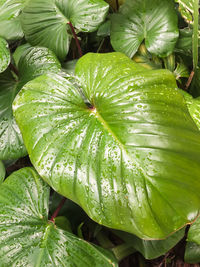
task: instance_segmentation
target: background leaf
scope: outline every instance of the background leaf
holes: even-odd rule
[[[199,263],[200,261],[200,245],[195,244],[197,243],[191,242],[187,242],[186,245],[185,253],[184,258],[185,262],[192,263]]]
[[[61,230],[48,220],[48,212],[49,188],[32,168],[24,168],[14,173],[6,179],[4,183],[0,187],[0,258],[2,266],[13,265],[17,267],[28,266],[70,266],[116,266],[114,257],[108,252],[102,253],[90,244],[85,241],[78,238],[74,235],[66,231]]]
[[[194,8],[193,9],[194,5],[194,0],[175,0],[179,5],[179,10],[184,19],[189,23],[192,23],[193,22]]]
[[[198,127],[200,130],[200,97],[196,98],[194,98],[189,94],[186,92],[182,90],[179,91],[183,94],[186,101],[187,106],[190,113],[190,114]]]
[[[122,239],[126,243],[130,245],[138,251],[143,255],[145,259],[154,259],[159,257],[163,255],[176,245],[184,236],[185,231],[185,227],[170,236],[166,239],[162,240],[145,240],[141,239],[136,236],[132,235],[131,234],[119,231],[114,231],[114,233]]]
[[[23,11],[21,20],[26,39],[33,45],[38,45],[47,47],[54,51],[57,56],[62,60],[64,60],[68,52],[71,39],[71,31],[68,23],[71,22],[78,30],[83,31],[95,31],[100,23],[104,20],[108,10],[109,5],[102,0],[79,0],[75,1],[71,0],[58,1],[50,0],[35,0],[29,2]]]
[[[17,40],[22,38],[24,34],[23,33],[20,22],[20,14],[27,0],[0,0],[0,26],[1,24],[0,31],[0,36],[4,37],[7,40]]]
[[[6,172],[5,169],[4,165],[2,161],[0,161],[0,183],[4,180]]]
[[[115,51],[123,52],[128,56],[132,58],[134,56],[142,42],[145,41],[145,45],[148,51],[154,54],[161,56],[167,56],[173,52],[179,34],[177,24],[177,16],[172,2],[167,0],[159,1],[161,0],[127,0],[124,5],[120,8],[120,14],[113,14],[111,18],[111,43]]]
[[[4,39],[0,37],[0,73],[4,71],[8,66],[10,62],[10,53],[9,49],[8,44]]]
[[[148,71],[120,53],[94,54],[90,53],[78,60],[76,68],[77,81],[69,81],[57,75],[47,75],[41,76],[25,85],[16,98],[13,105],[15,116],[20,127],[31,161],[40,174],[56,191],[78,203],[94,221],[109,227],[126,231],[146,239],[164,238],[193,220],[198,216],[200,201],[199,193],[200,187],[199,177],[200,167],[200,133],[189,113],[183,97],[177,90],[175,79],[172,73],[166,70]]]

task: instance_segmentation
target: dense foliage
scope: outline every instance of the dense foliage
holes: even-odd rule
[[[166,254],[181,241],[187,239],[184,251],[184,261],[190,263],[200,262],[200,81],[198,62],[199,34],[199,0],[193,0],[75,0],[0,0],[0,267],[10,266],[116,266],[128,255],[138,255],[139,262],[149,259],[154,259]],[[130,258],[128,267],[140,263]]]

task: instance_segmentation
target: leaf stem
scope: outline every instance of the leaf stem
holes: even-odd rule
[[[70,27],[75,40],[77,48],[78,48],[79,56],[80,57],[84,56],[83,55],[80,45],[79,41],[74,28],[71,22],[68,22],[68,24]]]
[[[19,73],[16,67],[11,63],[9,65],[10,70],[14,72],[18,77]]]
[[[184,90],[187,91],[191,83],[194,76],[194,72],[195,73],[193,69],[192,72],[191,72],[186,84]]]
[[[50,221],[54,222],[55,219],[63,206],[66,200],[66,199],[64,196],[63,198],[59,204],[57,208],[54,212],[52,216],[51,217]]]

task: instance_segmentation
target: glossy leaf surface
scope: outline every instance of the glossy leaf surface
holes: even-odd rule
[[[10,62],[10,52],[8,47],[8,43],[2,38],[0,36],[0,73],[4,71],[8,66]]]
[[[183,94],[186,101],[187,107],[188,105],[188,109],[190,113],[190,114],[198,127],[200,130],[200,97],[195,98],[194,99],[191,95],[186,92],[182,90],[180,90],[182,94]]]
[[[200,132],[189,114],[183,96],[178,92],[173,74],[166,70],[147,70],[137,64],[121,53],[109,53],[107,54],[88,54],[82,57],[77,63],[75,72],[78,80],[73,83],[57,75],[45,75],[38,78],[25,85],[16,98],[13,105],[15,116],[20,127],[32,163],[43,178],[57,191],[80,205],[92,219],[103,225],[132,233],[142,238],[150,239],[164,238],[196,218],[199,212],[200,198],[199,194],[200,186]]]
[[[18,267],[34,266],[87,266],[91,267],[96,266],[116,266],[114,258],[108,251],[102,253],[90,244],[83,240],[78,238],[74,235],[57,227],[51,222],[48,221],[48,205],[50,188],[38,175],[34,169],[30,168],[25,168],[11,174],[0,187],[0,258],[1,266],[8,266],[10,265]]]
[[[0,161],[0,183],[4,180],[6,172],[5,169],[4,165],[2,161]]]
[[[57,73],[60,71],[61,67],[55,55],[50,50],[46,48],[33,47],[26,50],[20,58],[18,67],[19,73],[18,81],[12,76],[11,72],[7,71],[1,74],[0,75],[0,140],[0,159],[6,160],[11,159],[16,159],[26,155],[26,150],[24,146],[22,137],[19,129],[13,116],[12,109],[12,103],[16,95],[24,84],[28,81],[31,80],[40,75],[48,72]]]
[[[19,129],[13,116],[12,107],[12,103],[15,97],[19,90],[18,84],[9,71],[0,74],[0,159],[5,160],[12,159],[16,159],[26,155],[26,150],[23,144],[23,140]]]
[[[109,5],[102,0],[76,0],[78,1],[70,0],[59,1],[57,0],[35,0],[29,2],[23,11],[22,16],[22,24],[26,39],[33,45],[39,45],[47,47],[54,51],[59,58],[63,60],[66,56],[68,52],[70,43],[72,37],[70,27],[68,24],[70,21],[78,30],[86,32],[95,31],[100,23],[104,20],[108,10]]]
[[[169,251],[172,248],[184,237],[185,229],[186,228],[184,228],[169,236],[167,239],[163,240],[145,240],[138,238],[138,237],[125,232],[118,231],[114,231],[114,233],[118,236],[126,243],[130,245],[138,251],[143,255],[145,259],[154,259],[159,257],[163,255]]]
[[[161,56],[166,56],[172,53],[174,49],[178,36],[177,17],[172,1],[164,0],[127,0],[124,5],[120,8],[120,13],[112,15],[111,22],[111,43],[115,51],[124,52],[128,57],[133,57],[137,51],[142,42],[145,41],[145,45],[149,52]]]
[[[7,40],[16,40],[22,38],[24,34],[23,33],[20,22],[20,14],[27,0],[0,0],[0,36],[4,37]]]

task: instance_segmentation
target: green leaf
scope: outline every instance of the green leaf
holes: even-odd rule
[[[55,218],[55,224],[60,228],[67,231],[72,233],[71,225],[68,219],[64,216],[59,216]]]
[[[192,23],[193,22],[194,8],[194,0],[175,0],[179,5],[179,10],[184,19],[189,23]]]
[[[21,80],[21,84],[24,84],[29,81],[35,78],[36,77],[46,73],[59,73],[61,70],[61,65],[56,56],[52,51],[47,48],[43,47],[32,47],[25,49],[20,58],[18,64],[19,72],[19,76]]]
[[[66,62],[62,64],[62,71],[68,74],[73,75],[74,75],[76,63],[77,63],[77,62],[76,58],[75,60],[73,60]]]
[[[0,183],[4,180],[6,172],[5,169],[4,165],[2,161],[0,161]]]
[[[129,245],[130,245],[138,251],[143,255],[145,259],[154,259],[161,256],[165,254],[172,248],[184,237],[185,229],[186,228],[184,228],[169,236],[167,239],[163,240],[145,240],[138,238],[138,237],[125,232],[118,231],[114,231],[114,233],[118,236]]]
[[[186,245],[185,253],[184,258],[185,262],[190,263],[199,263],[200,261],[200,245],[198,245],[195,243],[191,242],[187,242]]]
[[[0,159],[5,160],[12,159],[16,159],[26,155],[27,153],[25,148],[23,144],[23,140],[19,129],[13,116],[12,109],[12,103],[15,97],[19,90],[18,84],[15,80],[10,72],[6,71],[0,75],[0,132]]]
[[[17,40],[22,38],[24,34],[23,33],[20,22],[20,14],[27,0],[0,0],[0,26],[1,24],[0,31],[0,36],[4,37],[7,40]]]
[[[128,56],[132,58],[134,56],[142,42],[145,41],[146,49],[153,54],[163,57],[163,56],[167,56],[173,52],[178,36],[177,17],[172,1],[164,0],[163,1],[157,0],[127,0],[124,5],[120,8],[120,14],[113,14],[111,17],[111,43],[115,51],[123,52]]]
[[[198,263],[200,260],[200,218],[198,217],[196,221],[190,226],[190,228],[188,232],[187,240],[188,242],[186,248],[185,254],[185,258],[186,262],[194,263]]]
[[[61,68],[60,64],[53,52],[46,48],[32,47],[25,50],[19,61],[18,67],[19,69],[19,75],[18,80],[15,80],[12,75],[8,70],[0,75],[0,136],[0,159],[5,160],[12,159],[16,159],[26,155],[27,154],[20,131],[13,116],[12,109],[12,103],[16,95],[24,84],[29,81],[42,74],[51,72],[52,73],[58,73]]]
[[[194,220],[198,216],[200,201],[200,183],[199,179],[200,167],[200,133],[189,113],[183,97],[176,88],[176,83],[173,74],[166,70],[147,70],[120,53],[95,54],[89,53],[77,61],[76,69],[77,81],[71,82],[57,75],[44,75],[26,84],[15,99],[13,106],[16,119],[20,127],[31,161],[41,176],[58,192],[79,204],[94,221],[109,227],[132,233],[142,238],[150,239],[165,238],[170,234]]]
[[[195,122],[199,129],[200,129],[200,97],[194,98],[189,94],[186,92],[182,90],[179,91],[183,94],[186,101],[187,106],[191,116]]]
[[[4,39],[0,37],[0,73],[6,70],[6,69],[10,63],[10,53],[9,49],[8,44]]]
[[[108,10],[109,5],[102,0],[76,0],[78,1],[70,0],[59,1],[57,0],[35,0],[33,1],[29,1],[23,11],[22,16],[22,25],[27,41],[34,45],[39,45],[47,47],[54,51],[61,60],[65,59],[69,49],[70,42],[72,37],[70,27],[68,24],[69,22],[80,31],[86,32],[95,31],[98,27],[104,20]]]
[[[48,222],[48,205],[50,188],[43,181],[38,175],[34,169],[30,168],[25,168],[11,174],[0,187],[0,261],[2,267],[11,265],[16,267],[27,266],[92,266],[117,266],[113,256],[106,250],[104,254],[87,242],[66,231],[62,230],[49,220]]]
[[[25,44],[18,46],[13,54],[13,58],[16,66],[18,69],[18,64],[21,57],[24,52],[32,46],[28,43],[25,43]]]

